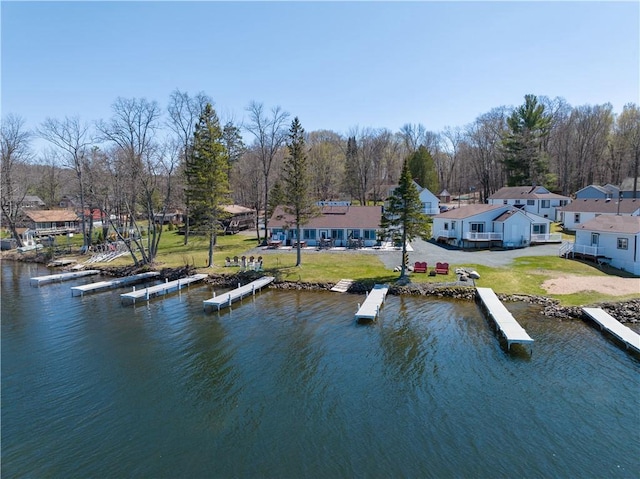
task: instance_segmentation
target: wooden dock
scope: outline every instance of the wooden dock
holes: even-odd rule
[[[618,321],[602,309],[598,308],[582,308],[583,312],[591,319],[599,325],[601,330],[605,330],[611,334],[623,343],[627,349],[632,348],[636,353],[640,353],[640,335]]]
[[[170,292],[177,291],[194,283],[201,281],[209,275],[205,274],[196,274],[194,275],[158,285],[137,290],[134,289],[132,292],[121,294],[121,302],[135,304],[136,299],[142,299],[147,300],[153,297],[170,293]]]
[[[375,320],[379,314],[380,308],[383,304],[389,288],[387,285],[380,284],[376,284],[368,294],[363,304],[359,308],[355,315],[356,320],[359,322]]]
[[[488,314],[494,321],[498,329],[507,341],[507,350],[510,350],[511,344],[532,344],[534,341],[513,317],[504,305],[500,301],[493,290],[489,288],[476,287],[477,295],[485,307]]]
[[[246,285],[237,288],[221,295],[203,301],[203,306],[205,311],[210,308],[212,309],[217,307],[218,312],[221,308],[230,307],[232,303],[249,295],[255,295],[255,293],[275,280],[275,278],[271,276],[265,276]]]
[[[101,272],[98,270],[82,270],[80,271],[76,271],[43,276],[35,277],[30,278],[30,284],[33,286],[38,286],[49,283],[60,281],[60,282],[75,279],[81,277],[99,274]]]
[[[72,296],[81,296],[85,293],[95,292],[122,287],[128,285],[135,284],[160,275],[160,272],[147,272],[108,281],[103,281],[77,286],[71,288]]]

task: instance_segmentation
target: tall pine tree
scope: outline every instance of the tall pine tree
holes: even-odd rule
[[[220,222],[225,215],[223,207],[229,200],[228,153],[223,143],[221,127],[216,113],[210,103],[205,105],[195,129],[192,145],[190,149],[190,159],[185,170],[186,182],[185,193],[190,205],[195,228],[205,233],[209,237],[208,267],[213,266],[213,251]]]
[[[381,226],[386,236],[391,238],[395,242],[402,242],[402,262],[400,279],[406,279],[407,243],[416,237],[426,235],[428,226],[428,218],[424,213],[418,190],[413,182],[407,158],[403,164],[399,185],[388,199],[388,205],[383,214]]]
[[[508,130],[503,137],[502,143],[505,151],[504,162],[508,186],[525,186],[534,183],[541,184],[546,182],[549,167],[546,154],[543,149],[543,139],[549,134],[551,126],[551,117],[545,113],[545,105],[538,103],[536,95],[526,95],[524,104],[515,109],[507,120]]]
[[[294,224],[296,232],[297,246],[297,259],[296,266],[301,265],[301,250],[300,246],[301,234],[301,228],[315,213],[315,203],[311,196],[311,185],[307,153],[305,147],[304,131],[298,118],[296,116],[291,125],[286,142],[288,153],[283,166],[282,176],[284,195],[286,202],[285,210],[294,217]]]

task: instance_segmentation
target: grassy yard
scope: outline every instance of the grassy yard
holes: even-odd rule
[[[618,301],[640,296],[640,294],[622,297],[591,292],[563,295],[551,295],[540,286],[545,280],[568,274],[580,276],[602,276],[604,282],[608,275],[592,265],[551,256],[519,257],[508,267],[500,268],[471,264],[459,265],[451,264],[449,274],[432,277],[427,274],[411,274],[411,282],[416,283],[439,283],[456,281],[455,268],[463,266],[477,270],[481,277],[478,284],[490,286],[496,293],[515,294],[526,294],[553,297],[565,305],[591,304],[602,301]],[[338,282],[342,277],[370,283],[393,282],[398,279],[399,273],[389,270],[373,255],[352,252],[323,254],[303,253],[301,267],[295,267],[296,255],[294,251],[263,254],[263,266],[266,273],[274,275],[279,280],[309,282]],[[204,272],[224,274],[238,272],[237,268],[224,267],[226,257],[241,256],[257,246],[256,236],[243,234],[220,236],[214,251],[214,268],[206,268],[208,243],[205,237],[190,237],[188,245],[184,246],[184,237],[173,231],[164,231],[156,262],[157,267],[176,267],[191,265]],[[124,256],[114,261],[109,265],[131,265],[131,257]]]

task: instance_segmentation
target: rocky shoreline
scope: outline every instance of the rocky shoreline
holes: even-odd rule
[[[475,301],[475,288],[464,282],[437,283],[421,283],[402,285],[391,285],[388,292],[392,295],[427,296],[468,301]],[[543,316],[565,320],[580,319],[584,317],[581,307],[571,307],[561,306],[557,300],[548,297],[520,294],[497,294],[500,300],[506,302],[524,302],[541,306]],[[640,298],[626,301],[616,302],[608,302],[588,305],[601,308],[622,323],[640,323]],[[204,281],[214,286],[228,288],[246,284],[264,275],[262,272],[246,271],[230,275],[212,274]],[[268,288],[290,290],[329,291],[336,283],[278,281],[277,279]],[[148,267],[138,268],[129,265],[128,267],[105,267],[99,268],[105,276],[121,277],[152,270]],[[170,281],[196,273],[195,267],[187,266],[177,268],[167,268],[160,270],[161,279]],[[349,288],[347,293],[354,294],[366,294],[373,286],[373,282],[354,282]]]

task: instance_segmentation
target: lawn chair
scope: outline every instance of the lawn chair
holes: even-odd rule
[[[231,261],[230,257],[226,257],[225,260],[225,267],[230,267],[231,265]]]
[[[441,263],[442,262],[437,262],[436,265],[435,270],[437,274],[445,274],[445,275],[449,273],[449,264],[445,262]]]
[[[414,267],[414,273],[426,273],[427,271],[427,262],[415,262]]]

